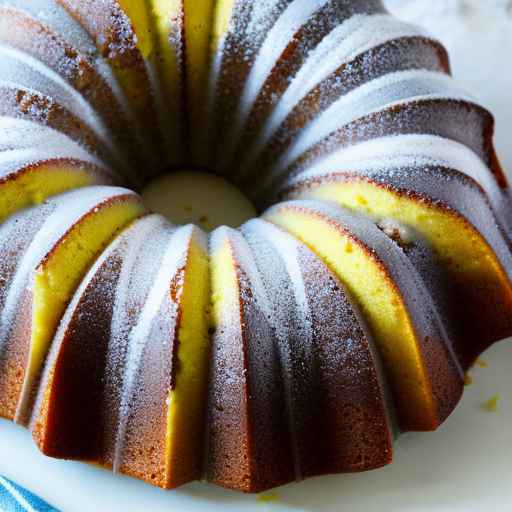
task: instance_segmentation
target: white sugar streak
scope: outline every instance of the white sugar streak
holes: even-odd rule
[[[411,70],[391,73],[371,81],[341,97],[330,107],[305,126],[291,146],[275,165],[274,169],[286,169],[303,154],[315,145],[340,128],[364,116],[398,105],[422,100],[444,98],[461,99],[471,101],[470,97],[455,84],[451,78],[442,73],[419,70]]]
[[[184,227],[177,230],[168,241],[157,273],[154,277],[136,322],[128,335],[126,357],[125,355],[119,422],[116,438],[113,467],[116,473],[122,465],[126,434],[137,379],[142,357],[155,317],[159,314],[161,306],[164,302],[170,301],[170,289],[171,281],[185,264],[191,235],[191,227]],[[175,324],[177,317],[177,304],[171,303],[171,310],[173,310],[173,321]],[[122,292],[129,285],[121,283],[119,298],[123,301]],[[125,281],[131,277],[131,266],[126,273]],[[125,315],[122,310],[118,315]]]
[[[307,2],[296,0],[291,2],[272,28],[268,33],[248,76],[243,91],[237,118],[233,126],[231,135],[226,140],[230,142],[236,140],[236,135],[240,132],[265,81],[298,31],[311,17],[317,11],[327,4],[329,0],[311,0]],[[226,160],[229,160],[229,146],[226,150]]]
[[[107,129],[96,112],[94,112],[89,103],[72,87],[56,73],[36,59],[27,54],[0,44],[0,74],[1,78],[24,88],[31,88],[46,96],[58,99],[60,103],[77,117],[83,120],[111,151],[116,158],[121,158],[119,150],[113,144]]]
[[[11,7],[29,15],[43,24],[48,30],[78,53],[81,58],[85,59],[105,82],[112,93],[118,105],[125,116],[136,138],[140,143],[143,150],[147,152],[147,157],[151,157],[147,134],[143,133],[140,123],[137,119],[134,109],[107,60],[101,56],[92,38],[87,32],[84,27],[67,12],[65,8],[53,0],[32,0],[28,2],[24,0],[0,0],[0,6]],[[64,78],[68,73],[69,69],[60,69]],[[63,65],[67,67],[77,64],[70,61]],[[54,51],[63,51],[55,46]],[[148,69],[148,75],[152,74]],[[118,158],[123,155],[119,153]],[[149,69],[149,64],[145,63]]]
[[[407,176],[407,169],[438,166],[456,170],[472,178],[484,189],[504,226],[510,226],[512,222],[510,203],[510,199],[499,186],[487,166],[477,154],[465,145],[452,140],[433,135],[419,134],[406,134],[368,140],[331,153],[315,162],[306,170],[290,180],[287,185],[294,186],[312,179],[324,178],[328,179],[329,175],[346,172],[351,173],[360,173],[393,174],[393,177]]]
[[[356,15],[343,22],[326,36],[322,41],[310,54],[297,74],[291,81],[290,85],[279,101],[266,121],[261,133],[256,139],[242,165],[242,170],[255,160],[258,155],[292,111],[306,95],[336,72],[341,66],[352,61],[358,56],[369,50],[392,40],[404,37],[421,35],[421,31],[416,27],[399,21],[391,16],[378,14],[379,15]]]
[[[299,339],[301,349],[304,353],[306,362],[312,359],[311,346],[313,335],[311,313],[306,294],[304,279],[299,261],[299,251],[302,245],[289,234],[272,225],[256,218],[244,225],[242,231],[250,246],[264,286],[266,298],[271,310],[268,317],[278,339],[278,349],[280,357],[281,375],[284,385],[285,398],[289,431],[294,464],[295,478],[299,481],[302,477],[299,450],[299,434],[296,427],[300,417],[294,406],[294,381],[298,378],[293,369],[293,361],[299,351],[293,346]]]
[[[126,189],[103,187],[88,187],[90,188],[69,192],[50,200],[49,215],[31,243],[16,270],[15,276],[9,289],[4,307],[0,315],[1,322],[0,329],[0,342],[5,339],[11,329],[13,320],[16,314],[20,299],[25,289],[30,290],[32,284],[30,279],[40,263],[53,247],[80,218],[103,202],[118,195],[123,195],[130,192]]]

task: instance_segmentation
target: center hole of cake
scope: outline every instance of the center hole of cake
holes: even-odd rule
[[[142,191],[142,196],[146,206],[151,210],[164,216],[174,224],[185,224],[192,223],[207,231],[211,231],[220,226],[238,227],[245,222],[257,215],[256,209],[242,192],[226,180],[215,175],[196,171],[180,171],[161,175],[150,182]]]

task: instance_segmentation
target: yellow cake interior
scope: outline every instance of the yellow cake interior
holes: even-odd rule
[[[235,0],[217,0],[215,4],[214,15],[214,20],[212,28],[212,53],[214,53],[218,48],[229,27],[229,23],[232,15],[235,3]]]
[[[99,253],[112,239],[114,234],[143,213],[144,208],[134,195],[126,198],[105,203],[76,223],[47,256],[35,271],[33,288],[32,309],[32,325],[29,360],[26,372],[29,381],[37,375],[61,317],[79,283]]]
[[[348,234],[319,215],[309,212],[292,208],[281,208],[268,213],[268,220],[284,228],[311,247],[325,261],[327,265],[338,277],[359,304],[368,322],[390,374],[395,391],[401,394],[404,403],[410,403],[408,423],[420,429],[425,418],[435,418],[435,413],[431,389],[422,361],[422,357],[411,320],[399,291],[384,267],[371,252]]]
[[[15,176],[11,176],[0,183],[0,223],[18,210],[41,204],[45,199],[66,191],[98,183],[100,177],[82,167],[56,163],[43,163],[43,164],[20,171]]]
[[[200,475],[202,432],[206,387],[209,347],[208,329],[209,325],[210,286],[209,277],[209,260],[205,249],[193,236],[191,240],[180,298],[181,315],[178,334],[178,372],[175,378],[175,388],[170,391],[169,399],[166,459],[169,484],[172,488]]]

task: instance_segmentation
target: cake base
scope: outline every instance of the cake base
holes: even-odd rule
[[[291,484],[259,496],[236,493],[199,482],[192,483],[173,492],[166,492],[131,478],[112,475],[109,471],[83,463],[51,459],[39,453],[27,430],[0,418],[0,472],[44,498],[59,510],[107,512],[118,509],[126,512],[184,510],[195,512],[210,510],[226,512],[300,512],[306,510],[329,512],[340,510],[340,503],[351,512],[368,512],[378,503],[380,512],[395,512],[399,510],[410,510],[421,499],[419,509],[458,512],[482,512],[512,509],[510,458],[512,454],[512,402],[505,392],[510,389],[510,340],[495,345],[481,356],[488,368],[476,367],[470,372],[474,382],[467,387],[460,404],[440,430],[432,434],[412,433],[401,436],[396,446],[396,462],[384,468],[366,473],[335,475],[307,480],[299,484]],[[497,412],[489,412],[480,405],[497,393],[501,393]]]

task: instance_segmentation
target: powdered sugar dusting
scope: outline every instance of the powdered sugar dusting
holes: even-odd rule
[[[100,54],[92,38],[86,31],[58,2],[43,0],[32,0],[28,3],[24,0],[3,0],[0,5],[11,6],[22,12],[26,12],[30,16],[40,21],[57,37],[62,37],[65,42],[69,44],[71,48],[77,52],[78,61],[74,61],[65,55],[59,68],[59,72],[68,77],[72,70],[72,66],[79,65],[79,59],[85,59],[93,66],[108,85],[128,119],[133,122],[135,131],[137,129],[133,109],[114,75],[113,71]],[[55,45],[47,51],[58,52],[63,50]]]
[[[262,86],[291,40],[302,25],[308,21],[313,14],[326,4],[330,0],[312,0],[306,3],[296,0],[291,2],[268,33],[247,78],[240,102],[241,106],[232,129],[232,134],[227,140],[232,141],[243,125]]]
[[[512,90],[512,74],[502,72],[504,64],[512,53],[512,5],[509,0],[450,0],[430,2],[419,0],[385,0],[386,7],[395,15],[408,21],[421,24],[443,43],[449,52],[451,65],[455,79],[477,95],[481,103],[492,112],[496,119],[497,127],[495,140],[497,149],[506,171],[512,169],[512,153],[510,143],[509,127],[512,123],[512,111],[510,104],[508,91]],[[478,72],[474,71],[477,62]]]
[[[63,152],[62,156],[56,157],[56,152],[50,149],[46,149],[26,148],[28,149],[12,150],[0,153],[0,179],[4,179],[10,174],[14,174],[20,170],[26,168],[50,161],[55,162],[59,159],[66,159],[66,162],[69,167],[73,166],[85,168],[87,163],[92,163],[87,156],[81,161],[75,159],[77,155],[70,155]]]
[[[510,198],[499,186],[487,166],[477,154],[466,146],[455,141],[436,136],[423,134],[409,134],[371,139],[331,153],[320,159],[288,182],[285,186],[295,186],[302,182],[321,178],[328,179],[330,174],[343,173],[372,173],[389,176],[395,183],[399,183],[401,174],[405,177],[408,173],[407,169],[441,166],[459,171],[475,180],[486,192],[505,226],[510,225],[512,211],[510,207]],[[434,188],[435,183],[429,181]]]
[[[446,397],[440,390],[435,391],[436,387],[444,385],[437,379],[439,375],[450,376],[454,384],[461,390],[463,374],[459,360],[454,351],[453,340],[449,338],[436,305],[429,292],[424,280],[427,274],[420,276],[400,246],[393,241],[370,219],[364,216],[350,212],[331,203],[315,201],[292,201],[273,208],[292,208],[311,212],[350,236],[365,248],[369,258],[375,258],[381,267],[389,276],[392,283],[399,291],[412,326],[419,356],[423,361],[421,370],[434,390],[435,400],[439,400],[442,408],[442,402]],[[399,403],[400,397],[396,395],[396,387],[394,400]],[[388,373],[393,374],[393,368],[387,368]],[[343,269],[339,277],[343,283]],[[432,357],[432,354],[443,354],[436,357]]]
[[[22,87],[31,88],[46,96],[51,97],[60,102],[67,109],[85,122],[105,145],[112,151],[116,158],[120,158],[119,151],[114,145],[104,124],[86,101],[55,72],[44,66],[37,60],[21,52],[4,46],[0,46],[0,74],[3,79]]]
[[[3,133],[0,142],[0,158],[7,160],[14,160],[18,159],[35,162],[52,158],[67,158],[81,160],[102,168],[109,172],[100,160],[67,136],[46,126],[42,126],[30,121],[5,117],[0,117],[0,129]]]
[[[301,412],[294,403],[295,394],[301,385],[300,378],[294,365],[297,359],[302,362],[304,373],[311,367],[313,356],[311,350],[313,334],[311,322],[311,314],[306,296],[305,286],[299,259],[300,244],[291,236],[260,220],[253,220],[242,227],[242,232],[251,247],[253,256],[258,267],[271,311],[269,318],[276,333],[281,367],[281,374],[285,388],[288,423],[293,454],[296,480],[302,478],[300,451],[300,433],[297,429],[301,422]]]
[[[79,219],[105,201],[120,195],[130,194],[129,190],[113,187],[87,187],[89,188],[68,192],[50,199],[37,211],[43,215],[45,219],[18,264],[7,293],[0,317],[0,342],[4,342],[9,333],[13,323],[21,296],[26,288],[30,289],[32,285],[31,279],[37,267],[54,246]],[[30,218],[31,209],[28,213],[22,212],[14,217]],[[26,236],[21,222],[19,236]]]
[[[56,34],[62,35],[76,48],[86,55],[94,56],[97,51],[91,39],[80,24],[71,17],[58,2],[45,0],[32,0],[28,2],[24,0],[2,0],[1,5],[8,8],[11,7],[27,13],[36,19],[40,20]]]
[[[127,425],[134,397],[136,381],[145,345],[150,341],[149,337],[154,320],[161,310],[162,303],[170,301],[170,287],[172,279],[177,275],[179,270],[185,266],[192,230],[191,226],[181,228],[172,234],[165,244],[159,266],[153,276],[142,307],[138,316],[127,338],[127,347],[124,365],[124,372],[119,416],[120,420],[116,440],[113,464],[114,471],[118,471],[122,464]],[[171,303],[167,312],[176,323],[178,307],[177,303]],[[127,298],[126,293],[121,293],[126,287],[121,280],[119,300],[123,301]],[[131,279],[134,274],[129,267],[126,278]],[[132,308],[124,306],[121,315]],[[138,290],[132,281],[130,289]],[[115,344],[115,338],[111,343]],[[116,316],[116,309],[113,315]]]
[[[250,163],[269,141],[277,129],[296,106],[306,95],[325,80],[344,64],[351,61],[364,52],[394,39],[410,36],[419,36],[422,32],[417,27],[401,22],[388,15],[375,14],[377,15],[356,15],[346,20],[329,33],[311,53],[295,77],[291,80],[290,85],[273,110],[245,161]],[[242,169],[247,165],[242,164]]]
[[[119,234],[105,249],[98,257],[81,282],[74,294],[62,318],[51,346],[42,377],[41,382],[46,383],[54,364],[62,343],[68,332],[70,323],[74,316],[80,313],[84,296],[101,269],[110,269],[105,273],[103,286],[116,288],[114,273],[114,259],[121,257],[129,258],[135,252],[134,247],[139,248],[146,240],[146,236],[162,226],[165,221],[157,216],[149,216],[136,221]],[[43,401],[45,388],[40,386],[32,418],[33,425]],[[114,370],[110,367],[106,369],[105,385],[107,389],[110,383],[108,378]],[[123,328],[113,323],[111,328],[113,332]],[[121,345],[112,349],[117,353],[121,352]],[[112,356],[108,361],[111,367]],[[120,365],[120,361],[116,361],[116,365]],[[94,323],[96,319],[89,319]]]
[[[331,427],[338,435],[347,434],[347,445],[326,440],[329,452],[344,453],[371,453],[373,448],[369,445],[355,446],[359,441],[359,434],[350,423],[350,416],[339,424],[332,413],[339,406],[352,411],[365,408],[364,401],[370,399],[369,409],[376,415],[372,421],[377,423],[384,439],[392,424],[392,410],[384,397],[386,386],[377,352],[361,318],[348,298],[342,285],[313,252],[286,232],[262,220],[252,220],[241,228],[250,246],[263,281],[272,312],[281,364],[281,374],[285,387],[290,435],[294,457],[296,479],[301,479],[316,473],[314,459],[322,466],[328,456],[319,447],[315,432],[330,432]],[[353,398],[346,384],[339,385],[346,380],[353,386],[361,386]],[[321,408],[326,393],[333,408]]]
[[[401,103],[417,101],[421,99],[448,98],[453,98],[471,101],[470,97],[463,91],[448,77],[444,74],[425,71],[404,71],[390,74],[370,82],[341,98],[327,110],[319,115],[315,120],[305,127],[293,144],[285,153],[275,165],[275,169],[286,169],[306,151],[338,129],[363,116]]]

